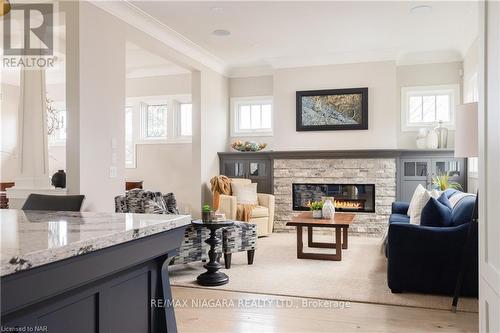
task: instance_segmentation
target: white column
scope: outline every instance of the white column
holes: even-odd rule
[[[479,212],[479,269],[479,310],[480,332],[489,333],[500,332],[500,225],[499,221],[500,211],[500,180],[498,173],[500,166],[500,97],[498,93],[500,89],[500,31],[500,4],[496,1],[479,1],[480,11],[479,20],[480,24],[479,35],[480,54],[479,75]]]
[[[21,69],[20,90],[20,97],[18,113],[17,150],[17,170],[14,187],[7,190],[7,194],[10,208],[20,208],[30,193],[53,194],[64,194],[65,190],[55,189],[51,184],[48,166],[48,143],[46,115],[45,78],[45,73],[44,69],[32,70]]]

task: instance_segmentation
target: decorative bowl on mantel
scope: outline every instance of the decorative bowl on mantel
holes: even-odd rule
[[[266,147],[268,145],[265,143],[259,143],[251,141],[246,141],[244,142],[240,140],[237,140],[231,144],[231,147],[235,150],[242,152],[256,152],[260,151]]]

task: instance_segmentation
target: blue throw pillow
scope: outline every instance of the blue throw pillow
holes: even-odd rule
[[[450,202],[448,197],[448,193],[443,192],[438,198],[437,200],[442,204],[446,206],[451,210],[453,210],[453,208]]]
[[[451,206],[444,192],[438,199],[432,198],[429,200],[422,210],[421,217],[421,225],[425,226],[438,227],[448,227],[452,225],[451,221],[452,215],[452,211]]]

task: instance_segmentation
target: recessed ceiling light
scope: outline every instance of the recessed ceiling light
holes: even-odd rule
[[[217,29],[212,32],[213,35],[218,36],[229,36],[231,34],[230,31],[222,29]]]
[[[210,8],[211,10],[211,11],[215,12],[219,12],[223,11],[223,8],[221,7],[215,6]]]
[[[410,10],[411,13],[416,14],[424,14],[429,13],[432,11],[432,7],[428,5],[417,5],[419,6],[412,7]]]

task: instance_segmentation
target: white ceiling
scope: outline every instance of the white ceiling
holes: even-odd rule
[[[147,77],[190,73],[190,71],[173,63],[130,42],[126,42],[126,72],[127,78],[132,78]]]
[[[477,2],[436,2],[430,1],[370,2],[194,2],[137,1],[132,4],[149,15],[222,60],[234,72],[243,71],[247,68],[258,69],[292,67],[311,65],[370,61],[393,60],[403,63],[430,62],[461,60],[477,34]],[[432,6],[431,13],[409,13],[413,6],[427,4]],[[231,32],[230,36],[218,37],[211,34],[215,29],[225,29]]]

